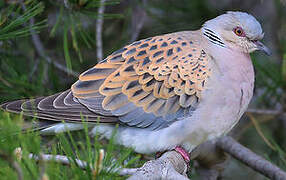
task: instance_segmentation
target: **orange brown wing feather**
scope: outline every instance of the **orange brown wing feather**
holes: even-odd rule
[[[102,103],[102,108],[110,112],[117,110],[131,102],[137,107],[142,107],[146,113],[153,113],[157,116],[163,116],[176,112],[181,108],[187,108],[199,102],[201,91],[203,90],[210,73],[208,66],[208,58],[204,50],[199,47],[199,42],[192,41],[182,37],[180,33],[176,33],[150,38],[135,42],[115,52],[92,68],[80,75],[79,80],[72,87],[72,91],[74,96],[79,99],[87,99],[100,96],[104,96]],[[114,100],[118,103],[113,103]]]

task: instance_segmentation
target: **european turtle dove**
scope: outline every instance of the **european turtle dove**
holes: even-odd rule
[[[261,50],[269,54],[269,49],[260,42],[264,35],[260,24],[253,16],[242,12],[228,12],[204,23],[201,29],[194,31],[185,31],[157,36],[137,41],[116,51],[90,69],[81,74],[78,81],[73,84],[71,89],[51,96],[38,98],[31,100],[22,100],[6,103],[2,105],[5,110],[39,118],[45,120],[59,122],[41,130],[42,134],[50,134],[62,132],[68,130],[78,130],[83,128],[81,121],[84,116],[90,125],[92,135],[99,133],[109,139],[116,124],[119,124],[115,140],[119,144],[129,147],[140,153],[150,153],[182,147],[188,152],[192,151],[195,147],[203,142],[223,135],[230,131],[246,110],[253,94],[254,80],[254,71],[249,53],[257,50]],[[178,149],[185,158],[184,152]],[[60,123],[63,119],[67,123]]]

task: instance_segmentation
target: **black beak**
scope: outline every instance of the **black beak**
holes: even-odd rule
[[[259,41],[254,41],[254,42],[256,45],[258,49],[258,50],[262,51],[267,55],[269,56],[273,54],[272,53],[270,49],[261,42]]]

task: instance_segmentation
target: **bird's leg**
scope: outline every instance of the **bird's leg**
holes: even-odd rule
[[[190,154],[183,148],[179,146],[176,146],[174,150],[180,154],[183,158],[188,165],[190,162]]]
[[[174,150],[180,154],[183,158],[188,165],[190,162],[190,154],[183,148],[179,146],[176,146]],[[155,154],[155,158],[158,158],[162,156],[166,151],[162,152],[158,152]]]
[[[180,146],[177,146],[173,149],[180,154],[183,158],[187,165],[187,171],[191,170],[190,169],[190,162],[191,158],[190,160],[190,155],[185,149]],[[157,152],[155,155],[155,157],[156,159],[161,157],[166,151],[162,151],[164,152]]]

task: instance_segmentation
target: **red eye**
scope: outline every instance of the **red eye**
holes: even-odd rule
[[[240,27],[235,27],[237,28],[233,28],[235,29],[233,30],[236,35],[239,36],[245,36],[243,29]]]

